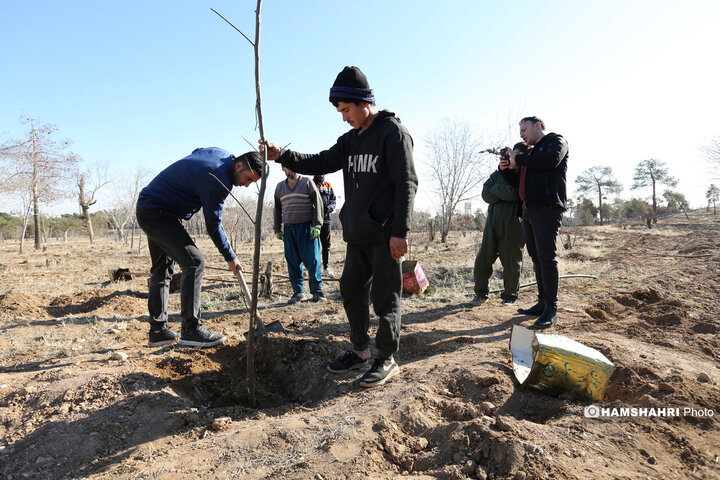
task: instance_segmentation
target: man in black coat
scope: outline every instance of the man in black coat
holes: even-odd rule
[[[528,252],[532,260],[538,288],[538,302],[530,308],[517,310],[522,314],[540,316],[532,327],[538,329],[550,328],[558,321],[557,302],[559,274],[557,260],[556,241],[562,221],[562,215],[566,208],[566,177],[568,154],[568,146],[566,140],[560,135],[553,133],[544,134],[545,124],[538,117],[524,117],[520,122],[520,135],[525,142],[533,147],[528,153],[520,154],[511,150],[509,165],[501,165],[501,173],[508,183],[518,186],[518,212],[521,217]],[[513,171],[517,167],[519,171]]]

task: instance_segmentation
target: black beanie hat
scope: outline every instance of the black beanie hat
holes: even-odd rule
[[[357,66],[346,66],[337,76],[332,88],[330,90],[330,102],[338,101],[342,101],[346,99],[355,100],[371,103],[375,102],[374,94],[364,73]]]

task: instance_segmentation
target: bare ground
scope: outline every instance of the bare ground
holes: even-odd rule
[[[348,328],[334,281],[326,285],[330,303],[287,306],[288,284],[278,283],[279,297],[259,304],[264,321],[281,320],[290,334],[269,334],[256,343],[257,408],[250,408],[245,380],[247,312],[232,277],[208,278],[203,294],[205,326],[229,335],[224,346],[201,350],[181,347],[147,348],[146,277],[109,284],[107,269],[120,267],[147,271],[149,256],[105,240],[92,247],[86,242],[49,244],[46,252],[16,254],[17,244],[0,245],[0,478],[118,478],[260,478],[316,479],[355,478],[676,479],[720,478],[720,433],[717,416],[720,403],[720,322],[720,221],[707,213],[693,213],[690,220],[671,216],[653,229],[612,227],[564,228],[561,241],[574,243],[572,249],[561,248],[561,274],[595,274],[599,279],[561,279],[561,319],[554,331],[598,349],[616,364],[602,407],[691,407],[697,414],[668,418],[584,418],[583,409],[591,403],[562,394],[559,398],[519,386],[513,377],[508,342],[511,325],[529,325],[533,320],[501,306],[497,296],[475,310],[462,306],[472,293],[471,272],[479,234],[454,232],[445,245],[415,234],[411,256],[420,261],[432,285],[425,294],[404,299],[401,350],[397,357],[402,373],[382,387],[366,390],[356,384],[357,374],[332,375],[324,368],[328,361],[348,347]],[[279,241],[265,244],[262,261],[274,260],[280,275],[284,267]],[[337,238],[331,260],[336,272],[342,271],[343,243]],[[521,290],[521,305],[534,302],[534,287]],[[209,241],[199,240],[210,262],[218,258]],[[532,280],[530,262],[526,262],[524,280]],[[117,351],[128,355],[127,360],[111,360]],[[178,297],[172,295],[172,312],[178,312]],[[230,417],[222,425],[211,426],[220,417]],[[249,253],[250,244],[237,249]]]

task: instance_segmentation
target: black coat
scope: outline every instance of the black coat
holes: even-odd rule
[[[567,142],[560,134],[548,133],[526,154],[519,154],[514,158],[518,167],[527,167],[525,182],[525,206],[529,208],[552,206],[565,210],[567,201],[566,188],[566,175],[569,152]],[[515,187],[519,187],[519,170],[507,170],[500,171],[506,181]],[[522,206],[518,193],[518,203],[517,214],[522,217]]]

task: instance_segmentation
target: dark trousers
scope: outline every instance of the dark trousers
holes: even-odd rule
[[[401,301],[402,281],[401,262],[392,258],[387,242],[369,244],[348,243],[345,263],[340,282],[340,290],[350,326],[350,339],[355,350],[363,351],[369,347],[370,339],[368,332],[370,324],[369,304],[371,297],[375,313],[380,318],[375,343],[380,357],[386,358],[398,351],[399,347],[401,320]]]
[[[199,325],[202,278],[204,270],[204,258],[177,217],[161,209],[136,209],[136,215],[139,225],[146,234],[152,263],[150,274],[148,304],[151,328],[156,329],[161,328],[167,322],[169,288],[175,263],[181,267],[181,308],[182,328],[189,331]]]
[[[532,260],[538,288],[538,300],[544,304],[546,310],[557,310],[559,273],[558,268],[556,242],[562,220],[562,209],[555,207],[537,207],[533,208],[523,208],[522,222],[528,253]]]
[[[303,279],[303,264],[308,270],[308,281],[311,293],[322,291],[321,269],[320,262],[320,248],[319,241],[311,236],[311,225],[309,222],[300,224],[284,225],[284,250],[288,271],[289,280],[293,289],[294,293],[304,292]]]
[[[329,253],[331,245],[331,223],[323,223],[321,229],[320,235],[320,239],[322,250],[322,268],[327,269],[329,261]]]

